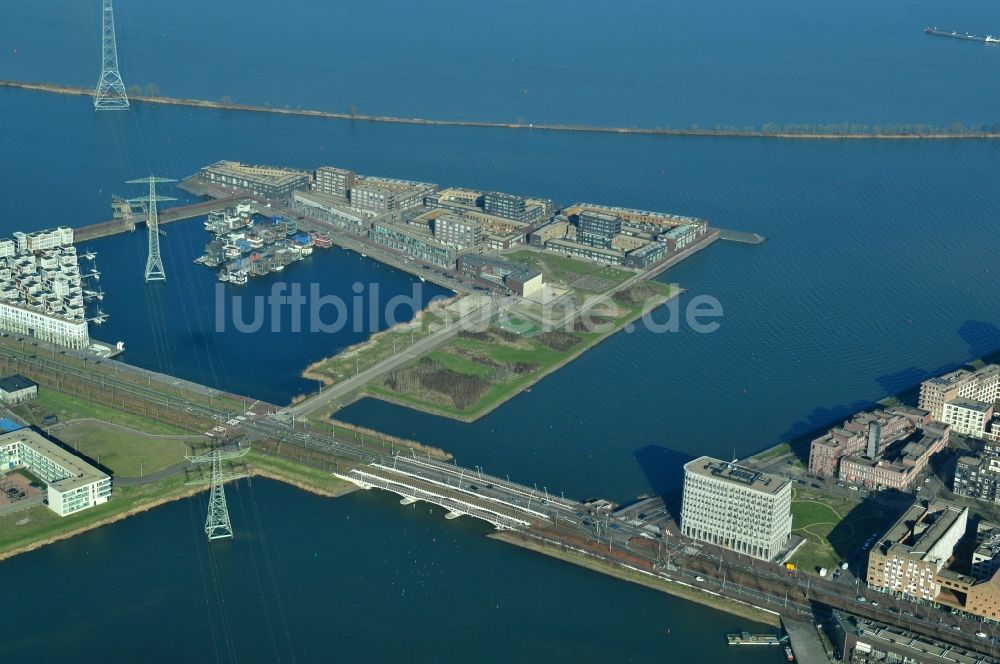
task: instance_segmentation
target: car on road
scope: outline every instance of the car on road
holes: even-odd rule
[[[958,624],[953,624],[955,625],[951,625],[951,629],[952,629],[956,631],[961,631],[961,626]]]
[[[479,490],[477,485],[473,484],[470,484],[468,488],[472,491],[477,491]]]
[[[874,607],[878,607],[879,605],[880,604],[876,601],[873,601],[869,604]]]
[[[695,580],[699,582],[704,582],[705,580],[705,578],[699,575],[695,577]]]
[[[981,638],[986,638],[988,635],[984,632],[980,631],[975,633],[976,637]]]
[[[856,600],[861,603],[865,603],[867,601],[865,597],[860,595],[856,597]]]

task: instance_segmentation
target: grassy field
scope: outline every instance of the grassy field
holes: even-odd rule
[[[85,421],[72,424],[55,432],[57,437],[80,452],[112,470],[115,475],[134,477],[153,472],[181,462],[192,447],[196,449],[204,447],[206,440],[204,436],[193,436],[182,439],[157,437],[125,430],[102,422]]]
[[[347,349],[333,357],[324,359],[308,367],[303,373],[303,377],[320,381],[327,385],[332,385],[375,365],[397,353],[403,353],[413,343],[439,329],[444,325],[445,319],[442,315],[431,311],[425,311],[420,315],[419,320],[397,326],[373,336],[365,342]]]
[[[356,489],[355,485],[336,478],[331,473],[315,468],[272,456],[265,455],[252,450],[246,457],[247,465],[253,470],[259,471],[262,475],[278,478],[292,484],[321,494],[334,496],[343,494]]]
[[[103,405],[92,403],[80,398],[57,392],[43,386],[38,390],[38,398],[21,404],[12,410],[25,420],[39,427],[44,427],[44,416],[55,415],[61,422],[77,419],[92,418],[121,425],[147,433],[154,434],[179,435],[195,433],[169,424],[159,422],[139,415],[126,413]]]
[[[763,451],[751,457],[751,460],[761,462],[770,460],[791,452],[791,446],[787,443],[783,443]]]
[[[608,283],[608,288],[615,287],[636,274],[633,272],[549,252],[542,252],[521,249],[505,255],[508,259],[532,268],[542,273],[546,282],[551,283],[563,283],[568,285],[580,278],[585,276],[596,277]],[[589,290],[583,287],[578,290]]]
[[[617,315],[608,318],[602,330],[593,332],[557,330],[528,338],[493,328],[486,334],[462,334],[435,351],[398,371],[391,373],[366,387],[365,393],[419,409],[467,421],[476,419],[528,387],[548,373],[613,333],[637,317],[651,304],[661,303],[675,293],[671,287],[656,281],[631,287],[630,292],[635,298],[625,297],[617,303]]]
[[[883,530],[893,517],[877,505],[852,498],[836,497],[800,488],[794,488],[791,508],[793,516],[793,532],[808,540],[792,559],[800,569],[807,572],[817,572],[819,568],[832,569],[874,532]]]

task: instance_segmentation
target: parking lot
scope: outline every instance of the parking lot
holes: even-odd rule
[[[5,511],[5,507],[18,505],[25,502],[36,503],[42,497],[44,490],[43,486],[16,472],[12,472],[4,475],[0,475],[0,511]]]

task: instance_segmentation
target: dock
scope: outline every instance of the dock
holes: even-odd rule
[[[823,645],[816,628],[812,623],[801,620],[796,620],[783,615],[781,619],[782,625],[789,637],[789,643],[796,661],[802,664],[827,664],[831,661]]]
[[[227,206],[233,204],[235,199],[231,197],[225,197],[176,207],[163,209],[159,213],[159,224],[162,225],[203,215],[213,211],[223,209]],[[74,229],[74,244],[88,241],[119,234],[134,231],[135,223],[124,219],[114,219],[80,227]]]
[[[724,229],[718,228],[719,239],[746,244],[759,245],[766,241],[766,237],[761,234],[731,229]]]

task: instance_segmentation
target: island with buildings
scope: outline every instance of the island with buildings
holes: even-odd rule
[[[372,396],[463,421],[475,420],[650,310],[681,293],[681,289],[654,279],[664,270],[719,239],[722,233],[704,220],[686,216],[580,202],[559,209],[551,200],[488,190],[441,188],[438,184],[364,175],[341,167],[323,166],[311,171],[221,161],[203,168],[180,186],[190,192],[223,200],[245,200],[210,214],[206,227],[213,236],[196,262],[218,270],[220,280],[239,287],[250,278],[274,272],[320,248],[340,245],[456,291],[460,303],[423,312],[418,321],[381,333],[362,345],[308,367],[304,376],[320,381],[334,396],[314,395],[296,408],[299,415],[325,416],[323,409],[342,406],[361,396]],[[387,349],[408,350],[420,339],[424,349],[408,363],[396,364],[363,382],[355,380],[359,373],[392,359]],[[479,310],[480,330],[454,330],[452,323]],[[730,232],[728,238],[759,243],[761,237]]]

